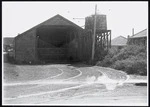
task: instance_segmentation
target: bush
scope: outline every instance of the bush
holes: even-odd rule
[[[113,56],[119,52],[119,49],[116,48],[112,48],[108,50],[107,54],[102,61],[98,61],[96,65],[98,66],[102,66],[107,67],[111,65],[112,64],[112,60],[111,60]]]
[[[123,60],[119,61],[119,60],[114,63],[111,67],[118,70],[122,70],[129,74],[136,74],[143,75],[147,75],[147,62],[144,60],[136,60],[127,59]]]
[[[116,48],[111,48],[111,50],[110,48],[106,57],[111,58],[115,55],[119,53],[120,51],[120,49]]]
[[[142,52],[146,53],[145,49],[143,49],[145,48],[141,46],[141,47],[134,45],[131,45],[127,46],[125,48],[121,49],[119,53],[113,56],[112,61],[114,62],[118,60],[124,60],[130,57],[135,56]]]
[[[105,57],[103,61],[98,61],[97,64],[99,66],[110,67],[118,70],[122,70],[129,74],[136,74],[143,75],[147,75],[147,53],[145,47],[141,46],[140,46],[131,45],[127,46],[121,49],[122,50],[118,50],[114,48],[113,48],[109,50],[107,55]]]

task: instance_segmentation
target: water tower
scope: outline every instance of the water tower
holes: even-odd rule
[[[102,14],[97,14],[96,17],[96,30],[107,30],[107,24],[106,15]],[[85,18],[85,29],[88,30],[93,30],[94,26],[94,15],[92,15]]]
[[[111,46],[111,30],[107,30],[107,22],[106,15],[102,14],[96,14],[96,27],[95,36],[95,40],[92,39],[95,44],[94,48],[95,52],[94,55],[95,53],[95,58],[101,60],[103,57],[106,51],[108,51],[108,50]],[[85,18],[85,31],[89,32],[90,34],[91,32],[91,37],[93,37],[94,33],[94,25],[95,15],[92,15]]]

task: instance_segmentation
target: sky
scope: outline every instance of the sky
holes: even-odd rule
[[[56,2],[52,1],[54,2],[2,2],[2,36],[5,37],[14,37],[20,34],[42,22],[58,14],[62,15],[64,17],[80,26],[84,26],[85,24],[85,20],[84,18],[91,15],[95,13],[95,4],[97,4],[97,13],[101,14],[105,14],[107,17],[107,29],[112,31],[112,39],[116,37],[121,36],[127,37],[128,35],[132,36],[132,30],[134,27],[134,33],[137,33],[144,29],[148,28],[148,2],[140,1],[136,2],[132,1],[125,2],[121,1],[119,2],[115,1],[99,2]],[[72,19],[74,18],[83,18],[81,19]]]

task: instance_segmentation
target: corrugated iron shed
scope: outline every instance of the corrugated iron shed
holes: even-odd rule
[[[46,60],[57,59],[72,57],[71,59],[81,59],[82,57],[81,47],[81,42],[82,42],[80,38],[84,29],[72,22],[68,20],[60,15],[57,15],[53,17],[30,29],[15,37],[14,46],[15,44],[15,60],[20,63],[21,62],[37,62],[43,58]],[[64,42],[68,40],[69,38],[70,42]],[[63,54],[64,56],[61,55]]]

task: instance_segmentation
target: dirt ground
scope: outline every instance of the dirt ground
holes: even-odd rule
[[[136,86],[135,83],[141,81],[147,83],[147,76],[142,76],[130,75],[129,81],[126,81],[127,77],[125,73],[107,68],[93,66],[89,66],[80,64],[76,64],[72,65],[68,64],[61,64],[39,65],[13,65],[4,63],[3,75],[3,104],[8,105],[65,105],[147,105],[148,102],[147,97],[147,86]],[[110,91],[107,87],[108,84],[110,88],[114,86],[116,87]],[[110,80],[115,82],[109,83],[105,82]],[[120,81],[124,84],[118,85]],[[102,75],[106,75],[105,79]]]

